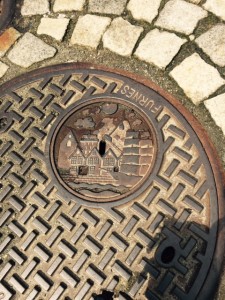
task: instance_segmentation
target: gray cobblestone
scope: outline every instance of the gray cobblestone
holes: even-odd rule
[[[221,94],[221,95],[215,97],[204,101],[204,103],[206,107],[209,111],[216,124],[222,129],[224,136],[225,134],[225,94]]]
[[[158,15],[158,11],[161,1],[162,0],[131,0],[128,4],[127,9],[130,10],[134,18],[138,20],[143,20],[149,22],[150,24],[157,15]]]
[[[82,10],[85,3],[85,0],[55,0],[53,7],[53,11],[55,12],[70,11],[80,11]]]
[[[21,14],[24,16],[29,15],[40,15],[44,14],[49,13],[49,1],[47,0],[34,0],[36,1],[30,0],[24,0],[23,5],[21,10]]]
[[[167,2],[164,8],[160,14],[155,24],[160,27],[189,35],[193,32],[197,25],[198,21],[207,16],[207,12],[198,6],[187,2],[182,0],[171,0]]]
[[[113,20],[110,26],[103,36],[103,41],[104,47],[120,55],[125,56],[130,56],[140,35],[143,30],[143,28],[139,26],[135,26],[131,24],[127,21],[120,17]]]
[[[138,58],[145,61],[149,63],[153,63],[160,68],[164,68],[171,62],[173,58],[178,52],[180,48],[187,40],[180,38],[173,33],[165,32],[166,31],[161,32],[157,29],[154,29],[147,34],[145,38],[141,41],[137,50],[135,54]]]
[[[225,20],[225,0],[207,0],[203,6],[203,7],[216,15],[224,20]]]
[[[61,41],[62,40],[64,36],[68,25],[70,20],[66,18],[56,18],[58,19],[52,18],[42,18],[37,31],[38,34],[45,34],[50,36],[54,38],[59,41]]]
[[[8,55],[8,59],[15,64],[16,64],[22,67],[26,68],[37,62],[41,61],[54,56],[56,52],[56,49],[48,45],[40,39],[28,32],[24,34],[24,35],[12,49],[9,53]]]
[[[215,68],[208,64],[196,53],[195,53],[184,60],[181,64],[174,68],[170,74],[177,82],[184,91],[187,96],[196,104],[200,103],[200,102],[208,97],[220,87],[225,84],[225,80],[221,78],[219,72]]]
[[[225,26],[224,24],[220,24],[213,27],[208,31],[206,32],[196,39],[196,42],[203,51],[210,57],[213,62],[222,67],[224,67],[225,65]]]
[[[7,71],[9,67],[4,63],[0,61],[0,78],[4,76],[4,75]]]
[[[107,27],[110,24],[111,20],[110,18],[87,14],[87,15],[80,17],[79,18],[75,28],[71,39],[71,43],[90,47],[95,48],[97,48],[101,39],[101,38]]]
[[[91,12],[97,13],[110,14],[119,15],[123,13],[127,0],[89,0],[89,5],[88,10]]]

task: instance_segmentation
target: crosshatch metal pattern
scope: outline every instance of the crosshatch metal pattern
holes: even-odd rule
[[[178,111],[163,98],[149,88],[126,77],[109,72],[78,68],[60,69],[38,74],[25,80],[19,80],[0,95],[1,102],[0,167],[1,188],[0,193],[0,299],[92,299],[103,290],[113,290],[119,299],[127,299],[119,292],[123,291],[133,299],[195,299],[203,288],[214,254],[217,236],[218,220],[217,194],[212,171],[205,152],[191,127]],[[160,152],[157,171],[148,184],[137,196],[116,204],[104,203],[90,205],[70,197],[60,187],[49,164],[48,150],[49,134],[68,107],[73,107],[77,101],[99,98],[114,97],[137,106],[144,112],[149,111],[158,135]],[[164,259],[164,254],[172,247],[176,251],[171,260]],[[143,97],[149,93],[150,97],[148,101]],[[142,96],[135,95],[133,90],[138,91]]]

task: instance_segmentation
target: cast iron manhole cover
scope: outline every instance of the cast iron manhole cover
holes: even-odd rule
[[[0,0],[0,33],[9,25],[13,17],[15,8],[16,1],[14,0]]]
[[[222,260],[224,243],[221,237],[222,227],[219,220],[224,218],[223,203],[223,177],[214,151],[204,132],[189,113],[177,102],[149,81],[119,72],[82,64],[68,64],[38,70],[3,85],[0,91],[0,176],[1,180],[0,205],[0,299],[103,299],[109,298],[129,299],[211,299],[216,286]]]

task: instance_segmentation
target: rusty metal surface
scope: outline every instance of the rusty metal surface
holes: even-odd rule
[[[0,0],[0,34],[4,31],[11,22],[14,14],[16,4],[16,0]]]
[[[70,192],[84,199],[97,202],[105,202],[118,200],[134,193],[149,176],[154,164],[157,149],[156,142],[156,137],[151,125],[135,110],[131,107],[121,104],[121,102],[113,99],[102,99],[104,102],[95,102],[89,105],[83,105],[66,115],[60,123],[58,130],[55,130],[51,143],[52,153],[52,165],[55,166],[55,172],[58,177],[60,182],[65,185]]]
[[[78,64],[69,64],[38,70],[7,83],[0,90],[0,176],[1,180],[0,201],[0,294],[3,299],[93,299],[104,290],[113,291],[115,298],[124,299],[171,299],[211,299],[216,286],[222,260],[222,253],[224,249],[223,228],[224,209],[223,178],[215,153],[203,130],[181,105],[149,81],[131,75],[93,66]]]

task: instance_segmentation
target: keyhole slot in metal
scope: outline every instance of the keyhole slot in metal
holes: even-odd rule
[[[106,142],[103,140],[101,140],[99,144],[99,152],[100,156],[104,156],[104,155],[106,151]]]
[[[176,252],[174,247],[170,246],[166,248],[165,248],[162,253],[161,256],[161,260],[164,264],[168,264],[172,262],[175,256],[175,254]]]

